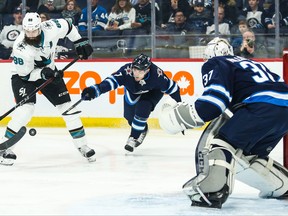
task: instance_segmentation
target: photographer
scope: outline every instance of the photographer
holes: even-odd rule
[[[266,48],[263,44],[257,42],[255,36],[254,32],[251,30],[246,30],[242,35],[243,41],[240,47],[234,49],[235,56],[236,55],[241,56],[247,58],[267,58],[268,56],[268,52]]]

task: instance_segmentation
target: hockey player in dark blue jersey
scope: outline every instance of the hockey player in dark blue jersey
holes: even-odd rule
[[[178,85],[164,74],[163,70],[156,66],[147,55],[141,54],[134,59],[132,63],[128,63],[123,66],[116,72],[102,81],[100,84],[93,85],[84,89],[81,95],[83,100],[90,100],[100,96],[102,94],[115,89],[121,86],[125,86],[124,103],[124,116],[131,128],[130,135],[124,149],[130,152],[133,152],[135,147],[138,147],[143,141],[147,134],[148,130],[147,119],[148,121],[149,116],[165,93],[170,95],[175,101],[180,102],[181,100],[180,93]]]
[[[270,153],[288,131],[288,87],[278,75],[272,72],[264,64],[233,55],[232,47],[225,39],[215,38],[208,44],[204,54],[206,61],[202,67],[202,76],[204,88],[203,94],[191,106],[184,102],[167,101],[163,104],[162,111],[159,118],[161,127],[169,133],[174,134],[184,130],[203,126],[205,122],[211,121],[204,131],[198,143],[195,156],[197,175],[183,185],[183,189],[192,202],[192,206],[221,208],[223,204],[232,192],[235,178],[259,190],[259,196],[263,198],[288,198],[288,170],[268,156]]]

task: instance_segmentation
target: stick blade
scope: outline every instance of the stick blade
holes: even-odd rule
[[[0,150],[5,150],[16,144],[26,133],[27,129],[25,126],[22,126],[20,129],[13,137],[2,143],[0,143]]]

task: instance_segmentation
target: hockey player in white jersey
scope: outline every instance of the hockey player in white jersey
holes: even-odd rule
[[[23,20],[23,30],[15,42],[13,48],[12,77],[11,79],[13,92],[17,104],[21,101],[28,95],[47,80],[53,77],[53,81],[41,90],[42,94],[55,106],[60,113],[62,113],[71,106],[71,100],[63,78],[63,71],[57,70],[54,60],[55,54],[55,48],[59,39],[67,37],[74,43],[77,54],[80,59],[86,59],[92,54],[93,50],[87,39],[81,38],[75,26],[64,19],[53,19],[42,22],[38,13],[27,13]],[[88,147],[84,128],[78,113],[77,115],[62,116],[65,122],[74,143],[79,152],[90,162],[95,161],[95,151]],[[23,105],[18,107],[12,114],[12,118],[8,125],[3,139],[9,139],[23,126],[24,126],[31,120],[36,102],[36,95],[27,100]],[[6,165],[12,165],[17,158],[10,148],[5,151],[0,152],[0,163]]]

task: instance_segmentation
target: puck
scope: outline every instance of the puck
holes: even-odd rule
[[[35,136],[37,132],[36,131],[34,128],[32,128],[29,130],[29,134],[32,136]]]

